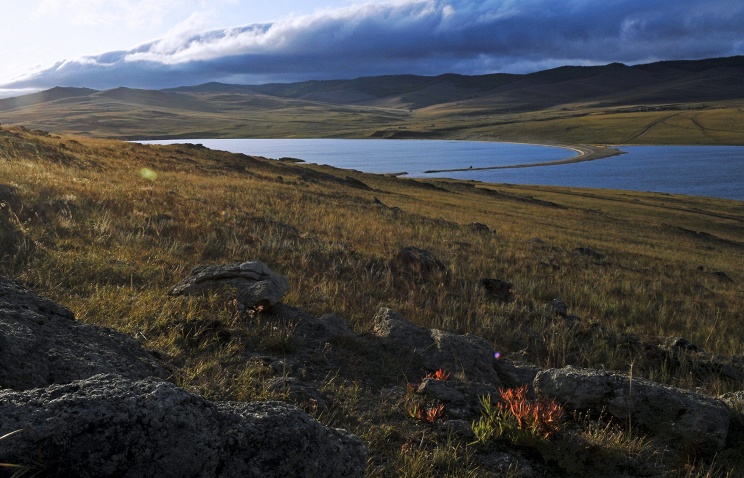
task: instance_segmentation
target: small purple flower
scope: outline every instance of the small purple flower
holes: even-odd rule
[[[494,354],[494,358],[497,359],[499,359],[501,357],[501,353],[499,352],[495,352]]]

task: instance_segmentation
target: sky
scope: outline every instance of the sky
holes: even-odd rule
[[[200,84],[212,81],[245,84],[350,78],[388,74],[445,74],[527,73],[565,65],[593,65],[617,62],[636,64],[663,60],[690,59],[744,55],[744,1],[740,0],[228,0],[26,0],[22,2],[2,0],[0,24],[0,97],[13,96],[56,86],[70,86],[106,89],[120,86],[154,89]]]

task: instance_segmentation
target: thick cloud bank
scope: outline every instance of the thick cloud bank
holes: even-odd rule
[[[65,61],[4,86],[8,88],[46,88],[57,85],[105,88],[120,86],[159,88],[215,81],[235,83],[263,83],[407,73],[428,75],[445,73],[480,74],[496,72],[524,73],[566,64],[583,65],[615,62],[638,63],[670,59],[693,59],[744,54],[744,3],[737,0],[474,0],[405,0],[382,2],[371,2],[265,24],[248,25],[204,32],[183,32],[131,49]]]

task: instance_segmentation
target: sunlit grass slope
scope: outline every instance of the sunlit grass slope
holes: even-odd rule
[[[604,108],[597,105],[577,104],[565,105],[561,108],[522,113],[491,113],[474,108],[469,110],[457,105],[447,105],[417,112],[415,121],[407,132],[410,136],[415,131],[446,135],[458,133],[469,139],[514,140],[533,142],[552,142],[576,144],[592,143],[597,144],[631,144],[744,145],[744,136],[740,133],[744,127],[744,102],[727,102],[718,104],[696,105],[661,105],[650,107],[625,107]],[[400,132],[388,132],[400,136]]]
[[[744,202],[631,192],[396,178],[212,151],[196,145],[148,146],[107,140],[60,136],[7,127],[0,131],[0,185],[12,186],[23,204],[14,227],[22,232],[26,246],[3,251],[0,273],[16,278],[73,310],[79,320],[122,330],[161,354],[172,369],[174,382],[212,398],[238,400],[270,398],[263,384],[267,366],[245,363],[241,347],[278,333],[259,324],[248,326],[235,324],[221,297],[190,299],[168,297],[167,291],[194,266],[259,259],[287,278],[292,289],[283,302],[316,315],[337,313],[359,333],[367,331],[378,307],[391,307],[421,326],[484,336],[506,357],[548,367],[569,364],[626,371],[658,381],[717,394],[741,389],[742,383],[646,360],[639,342],[680,335],[704,350],[725,356],[744,356]],[[375,382],[377,363],[354,365],[370,373],[358,381],[329,377],[323,388],[337,403],[335,411],[318,417],[329,424],[345,427],[362,436],[371,448],[371,471],[386,476],[484,476],[467,458],[466,445],[438,442],[374,390],[407,383],[401,375],[396,383]],[[396,276],[393,259],[401,248],[412,245],[429,251],[446,264],[451,280],[434,283],[409,283]],[[183,340],[181,323],[214,320],[232,329],[235,339],[226,344],[208,340],[196,346]],[[513,283],[515,300],[504,304],[486,300],[478,283],[481,278],[499,278]],[[609,435],[588,425],[584,431],[598,446],[623,448],[624,435]],[[557,323],[548,303],[559,297],[581,321],[571,324]],[[415,451],[400,451],[404,443],[416,443]],[[671,465],[665,458],[659,462],[659,471]],[[443,468],[431,469],[435,457]],[[647,460],[641,451],[633,460]],[[678,472],[688,464],[674,463]]]

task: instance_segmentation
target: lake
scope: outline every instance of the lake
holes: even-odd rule
[[[295,139],[193,139],[183,140],[142,141],[149,144],[199,143],[209,148],[270,158],[292,157],[310,162],[375,173],[408,173],[408,177],[442,177],[500,183],[564,186],[660,192],[744,200],[744,146],[623,146],[618,148],[628,154],[586,162],[526,168],[452,172],[433,174],[423,173],[428,170],[501,166],[554,161],[568,158],[576,154],[572,151],[561,148],[536,145],[490,142],[415,140]]]

